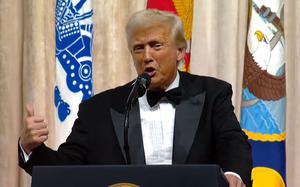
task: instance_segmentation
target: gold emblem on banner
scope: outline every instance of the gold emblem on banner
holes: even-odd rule
[[[107,187],[140,187],[140,186],[130,183],[116,183],[118,184],[113,184]]]

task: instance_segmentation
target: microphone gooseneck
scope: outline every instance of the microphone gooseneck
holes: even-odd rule
[[[131,160],[130,156],[128,139],[129,125],[129,113],[131,109],[133,103],[136,98],[139,97],[143,96],[145,93],[147,88],[149,87],[151,80],[150,76],[146,73],[143,73],[137,77],[134,83],[130,93],[127,99],[125,107],[124,129],[124,146],[123,148],[125,152],[126,162],[127,166],[131,164]]]

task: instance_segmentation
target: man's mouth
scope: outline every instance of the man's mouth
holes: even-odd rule
[[[144,72],[146,73],[151,77],[155,76],[156,72],[156,70],[152,67],[148,67],[144,69],[146,70]]]

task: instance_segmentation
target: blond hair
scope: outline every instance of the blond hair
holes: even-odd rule
[[[182,48],[186,48],[186,41],[183,26],[183,24],[180,18],[174,14],[168,12],[152,9],[147,9],[149,10],[145,10],[139,11],[133,14],[130,18],[126,26],[126,34],[128,46],[132,36],[132,34],[136,29],[147,28],[153,26],[161,25],[164,26],[169,26],[170,31],[171,33],[171,37],[177,46],[177,47]]]

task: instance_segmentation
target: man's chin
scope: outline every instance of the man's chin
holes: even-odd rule
[[[148,90],[158,91],[159,90],[164,90],[164,88],[161,84],[153,82],[151,82],[149,87]]]

